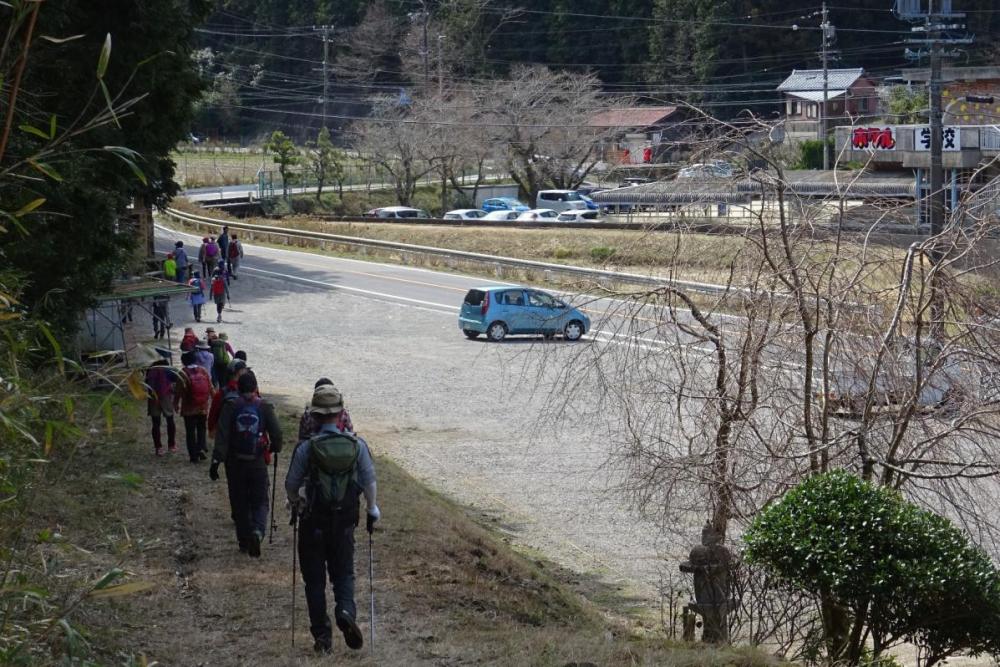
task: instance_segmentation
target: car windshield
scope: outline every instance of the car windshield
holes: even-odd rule
[[[554,308],[557,306],[557,302],[554,298],[547,294],[539,292],[529,292],[528,295],[530,305],[540,307]]]
[[[580,194],[576,192],[568,192],[565,197],[567,201],[579,201],[583,199]]]

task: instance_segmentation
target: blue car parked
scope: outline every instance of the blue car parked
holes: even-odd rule
[[[523,334],[543,335],[547,340],[561,333],[566,341],[578,341],[591,327],[590,319],[584,313],[549,294],[536,289],[513,286],[491,286],[470,289],[466,294],[459,317],[459,327],[468,338],[473,339],[484,333],[490,341],[499,342],[508,335]]]
[[[498,197],[485,200],[482,207],[484,211],[488,212],[499,211],[513,211],[522,212],[530,210],[529,207],[513,197]]]

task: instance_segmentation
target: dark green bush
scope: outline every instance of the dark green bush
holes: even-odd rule
[[[948,519],[917,507],[892,490],[872,485],[844,471],[811,477],[759,515],[745,535],[748,560],[768,568],[792,584],[812,594],[825,604],[845,611],[851,631],[839,637],[827,637],[830,647],[843,647],[842,659],[855,666],[863,659],[865,633],[870,633],[875,658],[893,644],[906,640],[923,648],[930,665],[960,651],[1000,655],[1000,574],[988,556],[974,546]]]

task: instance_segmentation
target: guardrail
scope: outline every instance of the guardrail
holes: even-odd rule
[[[167,208],[167,215],[182,222],[220,228],[225,225],[233,229],[259,234],[308,239],[344,245],[439,257],[488,265],[494,267],[505,267],[563,274],[593,280],[656,287],[669,287],[680,290],[712,295],[721,295],[727,293],[741,293],[750,294],[749,290],[722,285],[685,281],[672,280],[660,277],[618,272],[462,251],[364,238],[238,222],[205,217]]]

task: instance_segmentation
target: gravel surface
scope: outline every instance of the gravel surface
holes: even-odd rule
[[[600,396],[585,386],[564,387],[558,380],[560,367],[577,361],[585,347],[608,344],[591,340],[574,344],[511,340],[502,344],[466,340],[457,328],[456,313],[465,284],[483,284],[480,279],[248,246],[243,274],[232,286],[233,309],[226,311],[222,326],[207,321],[196,328],[200,335],[208,325],[227,332],[235,349],[245,349],[265,395],[287,400],[292,407],[306,404],[315,378],[328,375],[343,392],[355,424],[376,450],[388,454],[431,487],[494,518],[516,543],[579,573],[580,585],[615,605],[659,606],[656,585],[664,568],[675,569],[675,563],[663,561],[655,527],[641,519],[613,489],[614,471],[607,463],[613,440],[594,425],[615,423],[599,414]],[[386,296],[384,284],[372,295],[371,281],[384,273],[393,276],[401,301]],[[171,310],[175,327],[193,326],[190,309],[175,301]],[[159,242],[180,237],[191,245],[190,236],[158,231]],[[386,521],[392,521],[392,507],[383,507]]]

